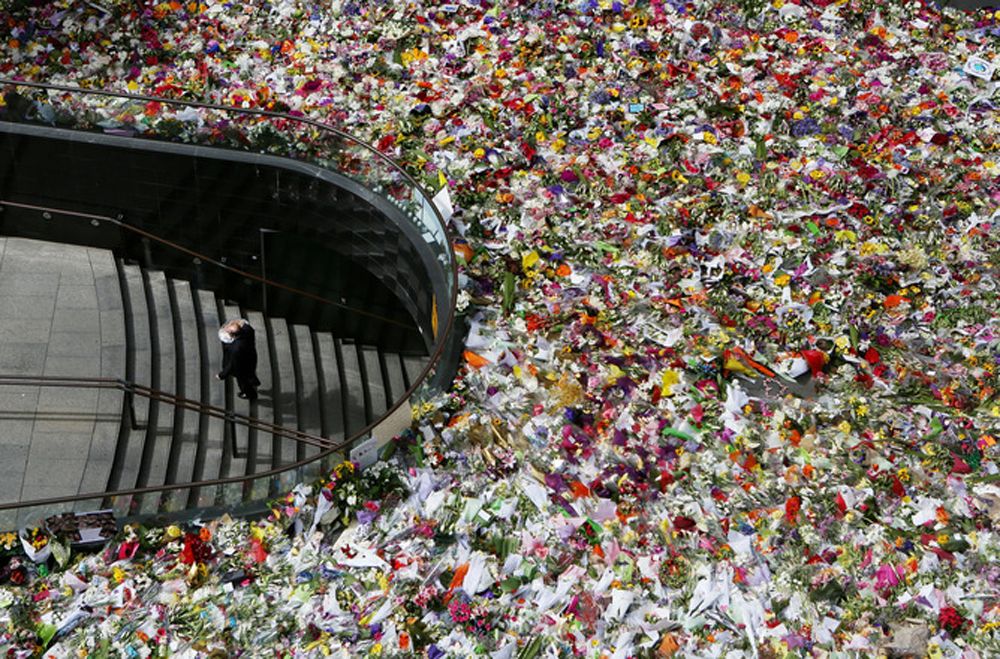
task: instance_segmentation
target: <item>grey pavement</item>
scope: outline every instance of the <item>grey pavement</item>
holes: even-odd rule
[[[56,376],[121,378],[125,376],[125,332],[120,289],[112,255],[104,250],[17,238],[0,238],[0,376]],[[112,462],[121,415],[122,393],[74,387],[34,387],[19,385],[0,385],[0,503],[63,496],[105,489]],[[0,527],[9,528],[11,520],[34,523],[53,511],[70,509],[66,504],[12,514],[0,511]]]

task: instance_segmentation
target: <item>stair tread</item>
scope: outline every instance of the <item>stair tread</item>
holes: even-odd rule
[[[133,381],[137,384],[151,386],[151,376],[152,342],[142,272],[138,266],[122,264],[121,268],[125,286],[123,293],[127,295],[131,313],[129,321],[132,325]],[[121,466],[118,473],[113,475],[115,489],[129,489],[135,487],[141,464],[142,453],[145,440],[145,429],[141,427],[137,429],[129,429],[124,445],[120,449],[125,453],[120,459]],[[142,396],[133,396],[133,407],[137,424],[142,427],[147,423],[150,405],[149,399]]]
[[[408,383],[412,386],[426,364],[428,358],[424,356],[402,355],[401,359],[406,377]]]
[[[262,400],[258,403],[257,416],[263,421],[274,423],[276,409],[274,395],[276,389],[275,376],[272,372],[270,348],[270,329],[262,313],[258,311],[245,310],[244,315],[257,332],[258,367],[257,371],[261,384],[259,388],[259,394]],[[251,467],[251,471],[265,471],[271,468],[272,463],[273,447],[272,437],[270,433],[258,433],[257,449],[254,463]]]
[[[175,347],[173,314],[169,298],[167,279],[162,271],[146,271],[157,338],[156,342],[157,348],[152,356],[158,366],[160,376],[153,386],[168,393],[176,393]],[[139,485],[148,486],[161,485],[165,482],[172,441],[174,410],[172,405],[157,403],[156,424],[148,424],[146,437],[147,453],[151,456],[146,479]],[[141,507],[142,512],[154,512],[158,504],[158,496],[142,496]]]
[[[201,314],[201,330],[207,351],[206,358],[202,367],[209,379],[209,386],[202,393],[202,403],[223,409],[225,403],[223,384],[215,380],[214,374],[221,370],[221,349],[218,337],[218,329],[221,325],[216,297],[213,292],[199,289],[195,295],[195,299]],[[225,423],[217,417],[202,416],[202,432],[199,449],[201,458],[197,475],[198,480],[209,480],[221,477]],[[214,506],[216,495],[215,488],[200,488],[197,506]]]
[[[281,318],[269,318],[267,322],[269,327],[268,337],[273,348],[272,361],[273,386],[271,395],[274,423],[285,427],[302,429],[298,421],[296,400],[299,399],[289,329],[286,321]],[[280,439],[272,446],[273,458],[273,466],[293,463],[296,459],[296,442]]]
[[[298,421],[300,430],[317,435],[322,435],[322,417],[320,404],[322,393],[320,388],[311,331],[305,325],[293,325],[291,329],[293,341],[293,358],[297,366]],[[296,450],[297,459],[303,459],[309,454],[306,443],[298,443]]]
[[[176,306],[178,324],[175,328],[175,346],[179,366],[177,395],[196,402],[201,400],[201,358],[197,334],[198,328],[193,296],[189,282],[181,280],[170,280]],[[200,432],[200,414],[194,410],[174,408],[175,426],[169,477],[170,483],[183,483],[195,480],[195,469]],[[187,490],[176,490],[166,494],[171,509],[184,506],[187,495]]]
[[[385,367],[386,372],[388,376],[389,400],[389,406],[393,405],[402,398],[407,389],[401,361],[396,353],[379,351],[381,359]]]
[[[340,370],[338,366],[337,349],[334,339],[329,333],[317,332],[315,336],[318,349],[317,358],[317,363],[321,369],[322,383],[322,401],[325,421],[324,436],[336,440],[344,439],[344,416]]]
[[[365,384],[367,388],[371,407],[371,420],[381,417],[388,408],[387,403],[387,395],[377,348],[373,346],[361,345],[359,348],[360,356],[363,361],[366,380]]]
[[[345,395],[346,419],[346,435],[350,436],[365,426],[367,422],[365,407],[364,387],[360,361],[354,342],[338,340],[341,350],[341,363],[347,388]]]

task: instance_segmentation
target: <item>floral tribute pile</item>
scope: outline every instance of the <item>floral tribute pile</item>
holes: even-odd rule
[[[688,657],[874,656],[987,657],[1000,655],[1000,448],[1000,172],[996,97],[1000,14],[959,12],[916,1],[463,0],[455,3],[276,0],[272,2],[48,2],[1,14],[0,75],[301,113],[347,130],[401,162],[434,193],[446,186],[462,269],[460,307],[469,327],[463,363],[451,390],[416,404],[413,430],[397,439],[386,462],[358,474],[346,465],[319,483],[300,485],[267,521],[213,520],[184,529],[128,528],[101,553],[73,555],[46,575],[32,568],[0,587],[0,640],[13,656],[198,656],[266,652],[293,656]]]

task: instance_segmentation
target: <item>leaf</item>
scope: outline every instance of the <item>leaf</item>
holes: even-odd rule
[[[842,601],[846,598],[846,593],[843,587],[835,580],[832,579],[821,586],[813,590],[809,595],[809,599],[814,602],[826,601],[831,603],[836,604]]]
[[[515,592],[521,585],[521,580],[516,577],[508,577],[501,582],[501,588],[504,592],[509,593]]]
[[[47,647],[51,642],[57,631],[57,627],[51,624],[41,623],[37,627],[36,632],[43,647]]]
[[[664,436],[670,436],[685,440],[686,441],[694,441],[694,438],[689,434],[669,427],[665,427],[660,433]]]
[[[514,300],[515,286],[514,273],[510,272],[506,272],[504,277],[503,288],[503,297],[502,306],[504,314],[509,314],[513,308]]]
[[[955,538],[941,545],[941,549],[951,553],[960,552],[964,552],[970,548],[970,544],[963,538]]]
[[[766,143],[763,137],[761,135],[755,139],[755,155],[758,160],[765,160],[767,155],[767,150]]]

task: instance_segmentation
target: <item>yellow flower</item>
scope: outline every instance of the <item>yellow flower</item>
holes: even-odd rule
[[[702,136],[705,142],[713,145],[717,144],[717,138],[711,132],[705,131]]]
[[[679,374],[673,370],[669,369],[664,371],[661,378],[661,393],[666,396],[670,396],[673,395],[673,385],[677,384],[680,380]]]

